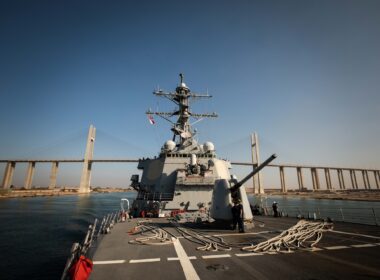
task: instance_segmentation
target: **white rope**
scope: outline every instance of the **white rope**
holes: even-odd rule
[[[297,249],[301,247],[304,248],[310,248],[314,246],[321,240],[323,232],[329,231],[333,229],[333,224],[325,222],[311,222],[303,220],[300,220],[297,224],[287,230],[283,231],[281,234],[266,241],[260,243],[256,245],[246,246],[241,249],[245,251],[256,252],[270,252],[289,251]]]
[[[199,243],[197,244],[203,245],[196,248],[197,250],[206,251],[229,251],[232,249],[228,244],[224,242],[222,238],[218,237],[208,236],[203,235],[193,230],[187,229],[180,227],[178,223],[172,221],[172,223],[177,231],[186,239],[192,242]]]
[[[167,232],[160,228],[156,226],[148,225],[141,222],[140,223],[139,221],[138,226],[136,226],[131,233],[136,234],[140,233],[144,237],[139,237],[129,241],[130,244],[157,245],[164,245],[171,244],[173,243]]]
[[[240,247],[243,251],[256,252],[270,252],[289,251],[301,248],[313,247],[321,240],[323,232],[329,231],[333,229],[333,224],[324,222],[312,222],[301,220],[294,226],[284,231],[279,235],[256,245],[252,245],[243,247],[236,245],[226,243],[221,237],[212,236],[208,236],[190,229],[182,227],[177,223],[172,221],[174,228],[186,239],[202,246],[200,246],[195,249],[202,251],[230,251],[234,247]],[[157,226],[146,223],[148,221],[142,221],[130,232],[134,234],[141,234],[142,236],[128,242],[132,244],[155,245],[163,245],[172,244],[172,240],[169,236],[168,232]]]

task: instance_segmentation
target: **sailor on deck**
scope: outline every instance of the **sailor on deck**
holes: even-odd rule
[[[278,205],[276,201],[274,201],[272,205],[273,211],[274,218],[275,217],[279,217],[278,212]]]
[[[232,229],[234,230],[236,229],[236,225],[238,224],[238,228],[240,233],[244,233],[243,214],[243,207],[239,198],[234,200],[234,205],[231,209],[233,218],[233,225]]]

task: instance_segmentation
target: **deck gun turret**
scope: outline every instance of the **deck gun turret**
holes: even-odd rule
[[[231,208],[231,203],[238,199],[240,200],[243,206],[244,218],[246,220],[252,220],[252,214],[249,203],[247,195],[245,189],[242,185],[245,183],[278,156],[274,154],[271,156],[261,164],[254,168],[255,169],[242,179],[243,180],[238,181],[235,179],[227,180],[229,179],[224,179],[216,180],[214,185],[212,201],[210,212],[210,215],[213,219],[221,221],[229,221],[232,219]]]
[[[275,154],[273,154],[266,160],[255,168],[254,169],[254,170],[241,180],[238,182],[232,182],[233,184],[230,189],[231,193],[231,195],[233,198],[237,197],[238,189],[251,178],[260,171],[278,156]]]

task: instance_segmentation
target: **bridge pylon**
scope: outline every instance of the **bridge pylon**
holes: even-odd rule
[[[92,125],[90,125],[87,141],[85,154],[82,172],[80,184],[79,189],[79,193],[89,193],[90,191],[91,174],[92,164],[91,160],[93,159],[93,155],[95,138],[96,128]]]
[[[260,152],[258,134],[255,132],[251,135],[251,152],[253,168],[255,169],[261,163],[260,160]],[[262,175],[261,171],[252,177],[253,191],[255,194],[264,194],[264,189],[262,179]]]

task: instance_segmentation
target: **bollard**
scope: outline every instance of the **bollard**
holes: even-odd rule
[[[344,217],[342,208],[340,208],[341,216],[342,216],[342,220],[344,223]]]
[[[378,221],[377,223],[377,218],[376,213],[374,208],[372,208],[373,216],[374,214],[375,225],[378,226],[379,226]]]

